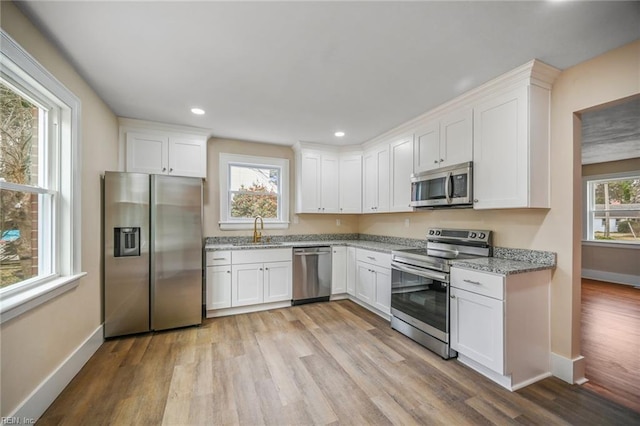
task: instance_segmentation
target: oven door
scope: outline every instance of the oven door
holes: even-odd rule
[[[392,315],[408,323],[430,335],[446,343],[449,343],[449,295],[448,274],[396,262],[392,262],[392,284],[391,307]]]

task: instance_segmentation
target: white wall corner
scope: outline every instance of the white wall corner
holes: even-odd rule
[[[567,358],[551,352],[551,371],[554,376],[559,378],[570,384],[583,384],[588,381],[585,376],[585,360],[583,356],[579,356],[573,359]]]
[[[103,325],[101,324],[74,352],[31,393],[8,417],[16,419],[22,419],[37,420],[47,409],[60,394],[103,343]]]

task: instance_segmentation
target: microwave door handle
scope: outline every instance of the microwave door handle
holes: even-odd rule
[[[447,204],[451,204],[451,195],[450,193],[452,188],[451,187],[451,182],[453,174],[454,173],[450,172],[447,175],[445,182],[445,197],[446,195]]]

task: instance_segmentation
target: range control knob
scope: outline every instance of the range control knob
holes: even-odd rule
[[[437,236],[441,235],[441,231],[439,230],[437,230],[436,233]]]
[[[475,239],[477,235],[475,232],[471,232],[469,236],[471,237],[469,238]]]
[[[483,239],[487,236],[486,235],[485,233],[480,233],[479,238]]]
[[[434,230],[429,230],[429,235],[433,235],[434,234]]]

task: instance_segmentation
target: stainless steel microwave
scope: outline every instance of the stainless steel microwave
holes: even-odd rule
[[[427,171],[411,175],[411,206],[415,208],[471,208],[473,203],[473,166],[472,162],[467,162],[459,164]]]

